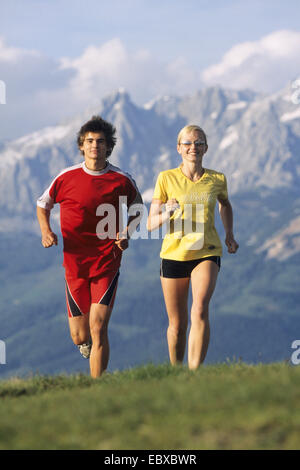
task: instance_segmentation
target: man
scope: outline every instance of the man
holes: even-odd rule
[[[116,292],[122,253],[128,246],[129,232],[133,225],[141,219],[141,209],[142,199],[134,181],[129,174],[110,164],[107,160],[116,144],[115,127],[97,115],[81,127],[77,137],[77,143],[85,162],[65,169],[53,180],[49,187],[37,201],[37,214],[42,236],[42,244],[46,249],[57,244],[57,236],[52,230],[50,224],[50,212],[56,202],[60,204],[60,215],[63,244],[67,307],[71,337],[83,356],[90,359],[90,371],[93,378],[99,377],[106,369],[109,359],[108,325],[112,310]],[[127,227],[120,231],[121,217],[120,202],[126,202],[128,210],[136,203],[140,211],[128,218]]]

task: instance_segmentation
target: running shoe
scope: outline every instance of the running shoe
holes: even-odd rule
[[[81,355],[86,359],[88,359],[90,356],[92,346],[92,342],[90,341],[91,342],[80,344],[82,345],[78,345],[78,349],[79,349]]]

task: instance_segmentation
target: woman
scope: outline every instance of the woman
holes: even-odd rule
[[[185,352],[188,321],[188,294],[191,281],[193,300],[191,311],[191,326],[188,341],[188,365],[190,369],[196,369],[203,363],[208,349],[210,333],[209,320],[209,303],[214,291],[220,266],[220,258],[222,254],[222,246],[214,224],[214,212],[217,199],[221,218],[226,234],[225,242],[229,253],[234,253],[239,249],[233,233],[233,216],[231,204],[228,199],[226,178],[224,174],[202,167],[202,160],[208,149],[206,135],[199,126],[191,125],[183,128],[179,133],[177,141],[177,150],[183,159],[181,165],[177,168],[161,172],[157,180],[147,223],[147,230],[152,231],[167,223],[168,227],[161,249],[161,281],[169,322],[167,334],[170,362],[175,365],[183,362]]]

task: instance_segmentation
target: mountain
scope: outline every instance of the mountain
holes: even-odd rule
[[[83,122],[94,114],[99,114],[116,125],[118,141],[110,161],[133,175],[140,189],[148,199],[159,171],[178,165],[179,159],[176,149],[176,139],[179,129],[188,123],[196,123],[202,126],[207,133],[209,149],[204,161],[207,166],[225,172],[228,178],[231,194],[246,190],[298,187],[300,177],[300,125],[298,107],[290,100],[288,89],[270,96],[262,96],[249,91],[233,91],[215,87],[200,91],[189,97],[161,97],[142,107],[136,106],[125,91],[119,91],[105,98],[97,109],[90,110],[70,121],[55,127],[49,127],[5,144],[0,153],[0,214],[2,220],[9,215],[11,225],[14,218],[32,216],[35,211],[35,200],[58,172],[64,168],[82,160],[76,145],[76,134]]]
[[[214,87],[183,97],[170,96],[158,97],[141,107],[135,105],[123,89],[106,97],[96,109],[89,109],[73,119],[3,144],[0,148],[0,339],[6,342],[7,362],[0,366],[0,376],[34,372],[51,373],[66,371],[87,370],[87,363],[79,357],[69,337],[65,308],[61,245],[61,237],[58,247],[45,250],[41,247],[35,214],[37,198],[61,170],[82,160],[76,145],[76,134],[83,123],[96,113],[116,124],[118,141],[110,160],[134,177],[148,206],[158,172],[178,165],[180,161],[176,149],[177,132],[187,123],[201,124],[207,135],[209,149],[203,165],[226,173],[230,196],[234,208],[235,234],[240,246],[238,254],[230,257],[225,250],[217,287],[211,306],[212,337],[207,360],[211,362],[241,357],[250,362],[290,359],[292,341],[297,339],[300,323],[298,312],[300,299],[299,285],[300,237],[300,118],[299,107],[292,102],[289,87],[268,97],[248,90],[235,91]],[[159,252],[161,240],[139,237],[133,241],[124,256],[116,304],[110,325],[111,339],[111,368],[122,368],[148,361],[168,360],[165,333],[167,324],[159,278]],[[217,226],[223,240],[223,230],[217,214]],[[52,214],[58,225],[58,208]]]

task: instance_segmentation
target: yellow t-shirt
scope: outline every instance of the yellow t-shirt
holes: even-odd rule
[[[168,227],[161,227],[165,232],[160,254],[160,258],[182,261],[192,260],[210,256],[222,256],[222,245],[215,227],[214,217],[217,198],[224,200],[228,198],[226,178],[224,174],[207,168],[201,178],[194,183],[183,174],[180,167],[174,169],[163,171],[158,176],[154,192],[153,198],[159,199],[165,204],[170,198],[175,198],[178,202],[180,206],[171,217],[169,222],[165,224]]]

